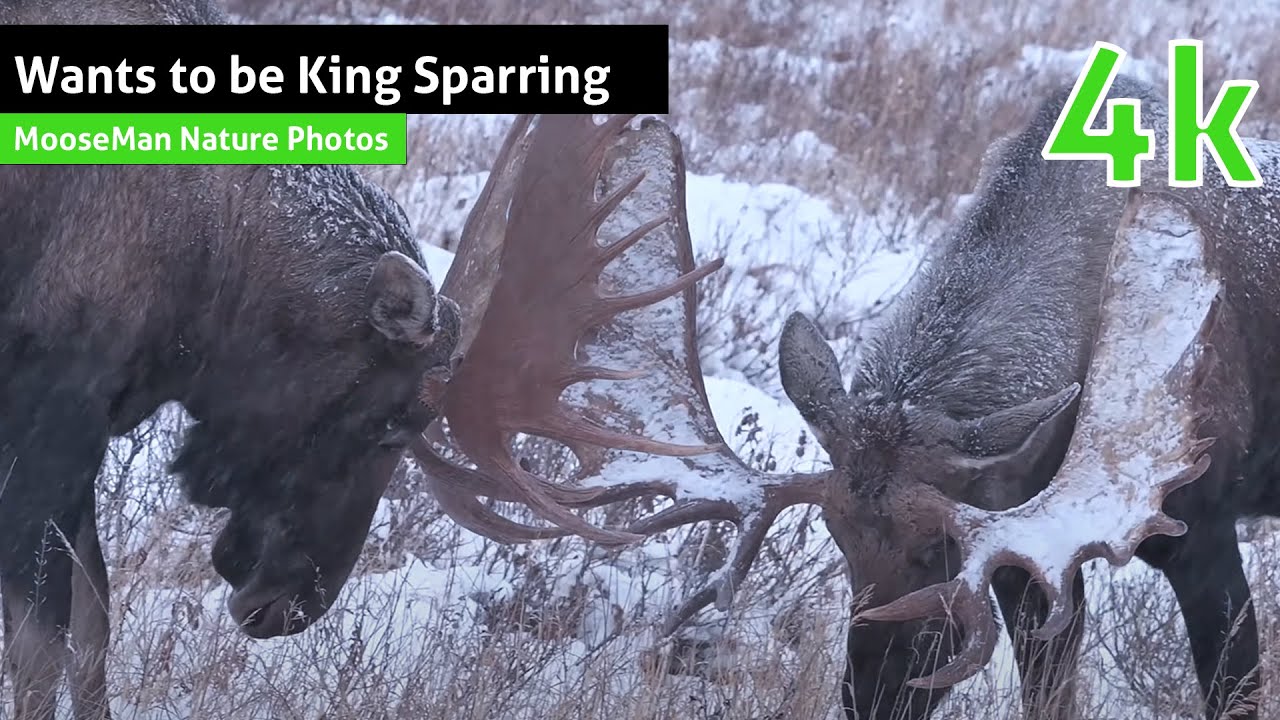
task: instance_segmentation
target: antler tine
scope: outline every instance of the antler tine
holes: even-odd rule
[[[695,500],[686,505],[680,505],[646,519],[640,528],[633,526],[632,531],[651,532],[704,520],[732,521],[739,529],[727,562],[710,582],[681,604],[665,621],[662,630],[663,636],[672,634],[699,611],[714,602],[717,609],[723,612],[729,610],[737,588],[746,580],[770,529],[782,511],[796,504],[823,504],[830,473],[806,474],[797,473],[778,477],[764,489],[765,500],[761,506],[746,512],[734,504],[715,500]]]
[[[532,526],[513,521],[487,508],[472,494],[442,481],[436,477],[428,475],[428,487],[443,511],[461,526],[477,534],[505,543],[517,543],[564,537],[572,533],[563,529]]]
[[[457,302],[462,317],[470,320],[462,324],[455,354],[464,355],[471,343],[489,302],[497,275],[493,270],[497,265],[506,234],[508,210],[519,174],[531,140],[528,130],[535,116],[523,113],[515,118],[495,160],[494,165],[463,226],[456,254],[438,293]]]
[[[514,124],[498,163],[499,170],[518,168],[512,179],[498,170],[490,176],[492,187],[509,187],[510,203],[496,276],[481,322],[468,324],[474,329],[467,355],[450,380],[441,403],[458,449],[476,464],[479,487],[493,492],[495,483],[546,520],[602,543],[630,543],[644,536],[594,528],[566,508],[606,499],[654,492],[652,484],[612,493],[598,489],[558,488],[520,467],[511,455],[510,440],[518,433],[540,435],[575,447],[587,444],[655,454],[684,456],[713,452],[716,446],[662,442],[605,427],[565,408],[559,397],[570,384],[596,380],[619,381],[640,376],[636,370],[617,370],[579,363],[574,355],[581,335],[626,311],[646,307],[681,292],[721,266],[718,262],[693,270],[657,288],[622,296],[600,296],[600,275],[608,265],[668,218],[662,215],[650,219],[607,250],[595,242],[598,229],[644,177],[637,177],[597,202],[596,187],[605,154],[631,117],[615,117],[597,127],[589,116],[543,116],[521,144],[522,123]],[[417,445],[425,465],[439,466],[443,459]],[[471,228],[496,226],[476,219]],[[503,205],[489,201],[491,213]]]
[[[1197,396],[1213,357],[1206,342],[1215,318],[1219,280],[1205,267],[1203,241],[1189,214],[1171,198],[1132,191],[1117,237],[1102,300],[1099,331],[1073,437],[1058,474],[1044,491],[1019,507],[996,513],[954,503],[929,488],[915,488],[902,505],[927,528],[943,530],[960,543],[966,560],[954,581],[913,592],[888,604],[859,613],[859,620],[896,621],[939,615],[950,609],[965,630],[967,644],[956,658],[933,674],[908,683],[925,689],[952,685],[978,673],[990,658],[998,635],[988,596],[991,574],[1001,566],[1022,566],[1044,588],[1052,604],[1050,615],[1035,635],[1045,640],[1069,626],[1075,609],[1072,586],[1083,563],[1102,557],[1115,567],[1130,562],[1140,542],[1154,535],[1179,536],[1187,526],[1163,513],[1163,502],[1171,492],[1199,478],[1211,463],[1206,451],[1214,439],[1198,437],[1203,418]]]
[[[721,610],[727,610],[735,589],[744,581],[775,518],[789,506],[804,503],[821,504],[825,496],[829,473],[774,475],[751,470],[727,448],[716,427],[703,382],[696,340],[696,293],[691,286],[684,290],[683,307],[662,316],[659,305],[614,323],[619,337],[630,337],[643,347],[668,346],[656,360],[666,371],[635,383],[636,392],[622,396],[607,393],[604,387],[591,387],[601,394],[589,397],[582,405],[587,414],[609,425],[640,415],[646,404],[619,403],[620,399],[680,397],[690,435],[719,449],[714,453],[687,458],[669,469],[672,491],[662,493],[677,500],[675,505],[626,527],[629,532],[646,535],[702,521],[729,521],[739,528],[729,562],[706,587],[682,604],[668,619],[663,630],[668,635],[714,599]],[[606,187],[629,187],[639,170],[648,173],[646,188],[618,212],[617,233],[623,236],[606,251],[621,258],[604,277],[615,286],[629,288],[638,285],[637,278],[651,276],[658,265],[670,267],[669,273],[686,277],[695,267],[685,205],[685,168],[679,140],[663,123],[647,118],[639,130],[628,134],[618,143],[604,173]],[[661,224],[625,256],[615,251],[635,236],[624,229],[638,225],[654,208],[662,208],[672,222]],[[632,458],[618,456],[590,467],[585,474],[602,477],[612,470],[629,476]],[[599,338],[583,347],[588,354],[614,355],[616,344]],[[655,462],[645,462],[645,472],[660,471]],[[625,406],[612,412],[614,403]]]
[[[525,156],[506,165],[520,170],[507,186],[511,197],[502,252],[491,258],[491,297],[482,317],[467,316],[476,327],[468,352],[443,389],[429,393],[449,424],[455,447],[476,466],[472,470],[444,459],[423,438],[412,446],[444,509],[473,531],[510,542],[575,533],[608,545],[634,542],[654,533],[705,520],[734,522],[741,529],[729,564],[709,586],[679,608],[667,627],[668,633],[714,599],[723,609],[746,576],[773,520],[790,504],[823,502],[828,474],[769,475],[748,468],[727,446],[717,430],[703,382],[696,343],[696,282],[722,266],[719,259],[697,268],[686,223],[684,162],[679,140],[664,123],[649,119],[629,129],[630,116],[615,117],[598,126],[587,116],[541,117],[518,145]],[[555,484],[526,470],[512,455],[510,441],[520,432],[566,443],[579,460],[576,487]],[[675,505],[618,530],[595,528],[568,511],[654,495],[674,499]],[[523,503],[556,528],[541,529],[504,520],[474,499],[476,495]]]
[[[439,487],[486,497],[505,502],[519,502],[520,498],[510,488],[478,472],[449,462],[436,453],[422,435],[410,440],[410,449],[422,468]],[[554,501],[567,507],[578,509],[587,509],[634,499],[658,496],[673,497],[676,491],[670,483],[659,481],[639,482],[584,488],[566,488],[534,476],[543,491]],[[650,534],[661,530],[652,530],[643,534]],[[640,530],[628,530],[639,535]]]

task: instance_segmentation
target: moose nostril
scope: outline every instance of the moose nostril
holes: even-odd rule
[[[291,599],[285,595],[237,592],[229,599],[228,608],[232,617],[242,631],[252,637],[259,638],[273,637],[284,633],[287,625],[286,619],[289,609]]]

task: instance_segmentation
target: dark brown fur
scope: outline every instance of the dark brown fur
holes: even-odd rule
[[[20,720],[52,717],[53,689],[68,658],[62,635],[72,623],[80,649],[71,668],[76,718],[105,718],[106,574],[93,523],[93,483],[110,437],[128,432],[168,401],[180,402],[195,422],[173,464],[191,501],[232,510],[212,552],[213,565],[233,588],[229,609],[249,636],[263,637],[300,632],[330,608],[359,555],[376,506],[410,434],[424,429],[432,416],[419,400],[424,372],[449,363],[459,324],[456,304],[436,296],[403,212],[384,192],[345,167],[12,166],[0,168],[0,509],[0,591],[4,595],[6,640]],[[119,1],[97,4],[38,2],[0,4],[0,20],[7,22],[223,22],[221,13],[205,3]]]
[[[781,371],[787,392],[818,435],[844,479],[831,495],[848,501],[827,512],[828,526],[849,561],[856,588],[872,590],[868,606],[880,606],[915,589],[949,579],[960,565],[956,544],[914,527],[885,489],[905,482],[928,482],[959,501],[989,509],[1006,509],[1029,500],[1050,482],[1065,454],[1077,407],[1052,401],[1073,383],[1085,383],[1104,272],[1127,190],[1106,187],[1103,161],[1044,161],[1040,151],[1069,92],[1065,87],[1044,102],[1028,127],[993,150],[984,167],[974,204],[870,343],[846,393],[834,353],[802,315],[791,318],[781,342]],[[1109,96],[1141,99],[1143,126],[1157,128],[1157,159],[1142,166],[1144,190],[1166,194],[1188,207],[1206,239],[1209,267],[1220,272],[1225,287],[1210,341],[1217,361],[1196,400],[1211,414],[1202,435],[1216,438],[1207,475],[1170,495],[1164,510],[1190,527],[1184,537],[1155,536],[1139,546],[1137,557],[1163,572],[1178,597],[1209,716],[1258,717],[1244,702],[1257,687],[1258,633],[1236,539],[1236,518],[1279,514],[1280,373],[1274,338],[1280,336],[1280,293],[1273,275],[1280,262],[1280,198],[1272,188],[1228,189],[1206,153],[1205,187],[1192,190],[1166,187],[1165,101],[1152,87],[1120,75]],[[956,636],[944,623],[861,623],[850,628],[843,696],[849,718],[926,718],[947,691],[909,690],[904,681],[925,674],[955,649]],[[992,583],[1012,639],[1022,679],[1025,710],[1031,718],[1073,717],[1074,667],[1081,635],[1080,623],[1046,644],[1028,635],[1049,612],[1044,595],[1023,570],[1003,567]],[[1280,156],[1273,144],[1249,141],[1266,183],[1276,183]],[[958,432],[964,422],[985,417],[982,434]],[[1077,577],[1076,598],[1083,613],[1083,581]],[[1241,612],[1244,620],[1228,645],[1229,631]]]
[[[13,167],[0,169],[0,369],[6,413],[0,428],[6,470],[17,461],[0,504],[0,572],[7,593],[26,593],[46,520],[74,538],[109,435],[127,432],[167,401],[180,401],[196,422],[174,465],[193,501],[234,510],[214,552],[215,565],[253,611],[294,586],[312,620],[332,602],[361,546],[378,496],[398,456],[398,448],[378,445],[390,422],[420,430],[429,419],[415,401],[424,370],[447,363],[452,342],[436,343],[427,352],[374,326],[366,293],[376,262],[392,250],[422,265],[401,210],[380,191],[344,168],[252,167]],[[47,594],[62,606],[47,621],[65,626],[65,574],[48,569]],[[313,597],[315,569],[298,564],[308,558],[322,567],[325,598]],[[60,455],[55,473],[37,456],[41,451]],[[294,631],[269,621],[257,634]]]

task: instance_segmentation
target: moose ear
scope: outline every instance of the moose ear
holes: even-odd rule
[[[376,263],[366,289],[369,318],[373,326],[391,340],[423,346],[432,340],[436,327],[436,295],[429,275],[422,267],[405,255],[396,251],[389,251],[382,255]]]
[[[836,355],[814,323],[798,311],[789,316],[782,332],[779,345],[779,367],[780,377],[785,393],[821,442],[834,431],[836,415],[846,396]]]
[[[981,469],[1018,459],[1037,448],[1049,437],[1067,415],[1066,410],[1071,407],[1081,391],[1080,383],[1073,383],[1057,393],[989,414],[980,418],[946,423],[942,441],[957,452],[950,460],[957,466]]]
[[[436,327],[432,343],[430,366],[449,366],[452,371],[456,358],[455,354],[461,333],[461,312],[457,303],[449,297],[442,295],[437,295]]]

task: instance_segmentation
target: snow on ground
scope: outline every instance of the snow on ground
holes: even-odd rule
[[[860,163],[903,135],[979,157],[991,111],[1008,112],[998,101],[1026,97],[1031,83],[1077,75],[1094,39],[1113,41],[1131,53],[1121,70],[1163,85],[1166,40],[1187,35],[1206,38],[1205,66],[1256,79],[1272,64],[1265,33],[1280,16],[1280,3],[1209,6],[1177,0],[1102,9],[1064,3],[1067,31],[1039,8],[943,8],[931,1],[793,6],[773,0],[752,0],[723,18],[714,3],[660,9],[671,25],[672,116],[686,148],[689,231],[699,261],[725,257],[725,268],[703,282],[699,326],[707,393],[721,434],[746,458],[768,453],[781,471],[814,471],[827,461],[810,440],[802,456],[796,447],[805,427],[776,378],[777,334],[790,311],[810,313],[841,355],[847,381],[861,341],[885,305],[910,279],[939,228],[884,184],[898,175],[927,178],[952,168],[900,164],[931,149],[889,155],[884,168]],[[198,705],[252,707],[247,717],[315,717],[336,701],[304,688],[335,687],[337,696],[389,693],[385,707],[414,694],[453,700],[507,691],[512,706],[477,708],[447,716],[531,718],[528,700],[592,692],[602,672],[619,698],[635,691],[635,661],[650,639],[613,637],[659,621],[662,608],[693,591],[700,581],[682,536],[656,537],[631,551],[612,556],[573,541],[505,549],[458,528],[419,497],[389,495],[380,506],[365,561],[328,617],[302,636],[250,643],[236,633],[224,609],[226,590],[206,562],[216,520],[187,510],[166,525],[134,520],[156,504],[177,507],[171,488],[160,495],[135,478],[102,513],[118,543],[107,549],[115,583],[127,586],[113,609],[113,682],[122,689],[118,718],[185,718]],[[1139,561],[1115,570],[1097,560],[1085,568],[1091,617],[1082,664],[1088,689],[1106,700],[1090,717],[1128,717],[1161,689],[1190,687],[1184,630],[1166,583]],[[838,658],[850,594],[835,547],[815,513],[784,514],[773,534],[785,567],[767,557],[733,609],[734,623],[709,610],[689,629],[693,636],[759,644],[777,618],[794,608],[832,621],[822,634],[803,641]],[[416,231],[432,278],[444,280],[463,221],[488,174],[465,171],[485,166],[511,116],[412,116],[414,161],[396,191]],[[985,700],[976,712],[956,710],[955,717],[1018,717],[1016,669],[1004,636],[987,671],[957,688]],[[544,606],[586,595],[586,611],[564,620],[573,631],[539,641],[494,620],[495,607]],[[366,3],[354,2],[332,16],[307,16],[302,22],[448,22],[425,2],[411,16],[385,9],[360,17]],[[867,81],[876,91],[913,81],[912,69],[934,64],[958,74],[921,75],[930,82],[893,101],[910,104],[901,115],[885,114],[876,97],[849,92]],[[651,21],[654,3],[574,5],[589,22]],[[493,653],[532,653],[530,668],[489,688],[478,665]],[[144,446],[132,463],[155,475],[172,440]],[[1170,659],[1135,658],[1158,636],[1184,651]],[[1264,572],[1256,557],[1269,554],[1241,543],[1252,577]],[[776,665],[797,662],[785,649],[754,655]],[[376,670],[382,688],[360,687],[352,678]],[[124,441],[114,445],[116,467],[131,457],[134,448]],[[964,207],[963,188],[934,202]],[[1151,687],[1126,687],[1122,666]],[[939,112],[934,92],[963,110]],[[723,664],[752,662],[725,649]],[[931,116],[948,116],[953,124],[925,125]],[[872,208],[863,197],[863,187],[879,193]],[[1252,114],[1244,129],[1270,123]],[[935,80],[962,88],[948,96]],[[440,13],[467,11],[446,3]],[[994,711],[991,698],[1010,698]],[[688,695],[712,694],[698,685]]]
[[[742,332],[742,324],[727,321],[743,314],[760,341],[748,358],[703,353],[704,372],[754,382],[776,398],[785,399],[769,368],[777,351],[775,342],[787,315],[794,310],[815,316],[832,331],[830,336],[838,351],[852,350],[857,336],[847,336],[840,327],[858,322],[882,308],[906,285],[919,265],[926,244],[919,241],[937,228],[905,217],[890,200],[879,213],[847,213],[795,187],[779,183],[754,184],[730,180],[723,175],[687,174],[687,214],[693,248],[701,263],[722,256],[726,266],[702,286],[716,289],[703,303],[713,309],[700,315],[700,326],[712,336],[703,340],[703,347],[718,347],[728,342],[727,334]],[[423,179],[411,186],[406,195],[421,246],[428,255],[433,276],[443,281],[445,254],[439,246],[454,247],[471,204],[483,187],[488,172]]]
[[[267,678],[314,676],[323,683],[332,669],[316,661],[318,643],[360,636],[362,647],[385,654],[384,672],[410,684],[414,667],[397,667],[395,662],[422,662],[421,651],[433,634],[442,640],[433,660],[448,664],[449,652],[461,658],[480,651],[468,645],[492,636],[482,623],[487,608],[518,596],[509,559],[483,540],[442,520],[451,541],[447,553],[395,552],[385,567],[353,578],[330,617],[304,635],[249,644],[237,636],[224,609],[226,589],[214,576],[149,590],[129,598],[119,618],[116,655],[141,664],[118,672],[141,674],[156,651],[156,635],[138,629],[171,618],[184,618],[162,636],[168,655],[196,657],[221,650],[207,648],[213,630],[236,648],[240,675],[249,672]],[[886,241],[875,216],[840,216],[821,200],[783,184],[748,185],[716,176],[688,175],[688,207],[692,242],[699,257],[725,256],[725,289],[760,284],[749,289],[770,300],[757,309],[768,320],[760,337],[774,337],[784,312],[795,309],[832,316],[859,316],[888,299],[908,281],[926,243],[905,247]],[[653,608],[669,606],[694,588],[681,581],[673,555],[678,546],[656,538],[635,551],[607,563],[586,563],[589,547],[553,556],[545,547],[531,546],[521,552],[579,569],[553,581],[548,598],[564,598],[583,586],[600,599],[579,618],[577,638],[558,643],[555,658],[544,663],[542,682],[560,682],[619,629],[618,618],[656,617]],[[806,426],[774,382],[754,383],[733,363],[720,361],[704,347],[706,387],[721,435],[743,452],[742,419],[753,415],[759,431],[750,436],[751,448],[771,447],[780,471],[821,469],[827,460],[821,452],[798,456],[794,449]],[[440,283],[454,256],[434,243],[442,234],[457,234],[484,175],[430,179],[413,194],[438,212],[436,224],[424,224],[421,245],[431,276]],[[1101,607],[1116,584],[1130,579],[1145,582],[1152,572],[1137,562],[1114,573],[1095,562],[1089,573],[1089,601]],[[995,684],[1002,692],[1016,694],[1017,680],[1008,640],[1003,637],[989,671],[965,685]],[[840,561],[821,521],[811,517],[802,553],[814,558],[805,567]],[[190,701],[179,686],[167,691],[163,712],[149,713],[119,701],[119,717],[159,718]],[[375,526],[374,539],[386,541],[399,501],[384,499]],[[767,628],[775,609],[735,608],[747,618],[736,630]],[[430,675],[436,692],[445,693],[468,672],[466,666]],[[829,606],[835,623],[829,646],[837,652],[845,600]],[[152,447],[144,451],[143,462],[157,468],[166,459]],[[775,533],[795,533],[797,519],[792,515]],[[761,355],[776,354],[776,340],[758,347]],[[842,574],[824,581],[845,592]],[[779,268],[764,281],[759,268]],[[203,563],[206,556],[197,553],[188,562]],[[1097,667],[1108,668],[1113,662],[1105,656]],[[834,296],[836,306],[819,307]],[[858,283],[843,284],[852,272]],[[635,644],[616,653],[635,653]],[[796,257],[809,262],[796,269]]]

